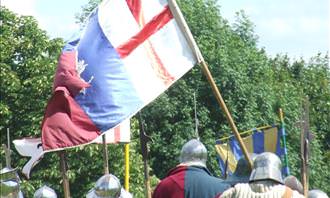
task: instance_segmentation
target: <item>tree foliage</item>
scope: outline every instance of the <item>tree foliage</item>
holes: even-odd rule
[[[285,114],[290,169],[293,175],[300,177],[300,126],[303,102],[307,96],[310,103],[310,127],[315,137],[312,143],[310,167],[310,180],[311,188],[319,188],[329,193],[330,169],[330,146],[328,141],[330,137],[330,72],[328,55],[318,54],[308,61],[301,59],[292,61],[287,55],[279,55],[274,58],[269,58],[264,49],[257,47],[258,37],[254,31],[254,25],[242,11],[237,13],[237,21],[231,25],[221,15],[221,8],[215,0],[180,0],[178,2],[192,32],[237,126],[240,131],[268,124],[278,123],[278,109],[282,108]],[[39,29],[34,19],[30,17],[18,17],[6,9],[2,9],[1,16],[1,70],[1,88],[0,115],[1,142],[5,143],[4,132],[5,128],[10,127],[14,138],[38,135],[44,107],[51,93],[51,85],[58,54],[63,43],[60,39],[49,40],[44,31]],[[221,176],[216,160],[214,145],[217,139],[231,134],[229,125],[213,94],[209,85],[199,66],[195,67],[152,103],[142,110],[146,132],[154,139],[150,146],[150,164],[152,173],[161,179],[165,176],[168,170],[176,165],[181,147],[188,139],[195,137],[194,98],[195,92],[198,121],[198,130],[201,141],[206,144],[209,151],[208,168],[217,176]],[[102,173],[102,160],[100,147],[96,145],[68,150],[69,175],[73,197],[83,197]],[[31,180],[23,180],[23,190],[29,195],[44,182],[48,182],[57,192],[61,192],[58,158],[54,152],[45,156],[34,172]],[[139,152],[138,128],[135,117],[132,120],[133,141],[131,145],[131,190],[136,197],[144,197],[142,160]],[[123,179],[123,146],[114,145],[109,147],[110,155],[110,171]],[[91,0],[77,16],[77,20],[81,25],[88,14],[100,0]],[[27,161],[14,153],[14,165],[20,167]],[[153,177],[153,185],[157,183],[157,178]],[[5,160],[1,158],[1,165]]]

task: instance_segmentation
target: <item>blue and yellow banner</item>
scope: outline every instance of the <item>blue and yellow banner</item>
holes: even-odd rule
[[[246,137],[242,138],[245,145],[249,153],[254,153],[258,154],[264,152],[270,152],[274,153],[283,159],[285,153],[284,150],[284,146],[281,145],[281,140],[283,133],[279,126],[271,126],[261,130],[257,129],[252,130],[252,134]],[[216,150],[218,154],[218,160],[220,169],[223,175],[230,175],[234,172],[236,168],[237,162],[243,155],[240,147],[238,142],[233,135],[232,137],[222,139],[216,141]],[[288,175],[288,168],[285,163],[282,171],[284,175]]]

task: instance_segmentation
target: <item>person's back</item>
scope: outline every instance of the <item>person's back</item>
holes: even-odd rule
[[[211,174],[206,168],[190,166],[187,169],[187,173],[185,179],[185,185],[187,190],[185,192],[185,198],[208,197],[215,197],[220,194],[228,188],[230,187],[229,185],[225,184],[222,180],[211,175]]]
[[[223,198],[303,198],[304,196],[286,186],[270,180],[268,181],[261,181],[249,183],[243,183],[237,184],[232,188],[231,188],[223,193],[220,197]]]
[[[223,180],[213,177],[206,167],[206,159],[207,151],[205,147],[202,143],[197,140],[191,140],[184,145],[181,152],[180,160],[180,164],[169,172],[166,178],[163,179],[157,186],[153,193],[153,198],[205,198],[211,198],[215,197],[221,193],[226,189],[230,187],[229,185],[224,183]]]

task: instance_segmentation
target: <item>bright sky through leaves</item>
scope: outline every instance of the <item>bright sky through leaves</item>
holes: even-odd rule
[[[259,47],[265,47],[267,53],[272,56],[278,53],[284,54],[286,53],[293,58],[298,58],[302,56],[306,59],[317,54],[318,52],[325,53],[329,51],[330,41],[329,37],[330,33],[330,6],[328,0],[320,0],[316,1],[308,0],[251,0],[247,1],[241,0],[219,0],[222,16],[227,19],[230,23],[234,22],[235,11],[244,10],[256,26],[255,31],[259,38]],[[61,37],[68,40],[79,28],[75,21],[74,15],[80,11],[82,6],[86,4],[89,0],[76,0],[68,1],[60,0],[56,1],[36,0],[2,0],[2,5],[4,5],[14,12],[21,14],[34,16],[38,21],[42,29],[46,30],[51,37]]]

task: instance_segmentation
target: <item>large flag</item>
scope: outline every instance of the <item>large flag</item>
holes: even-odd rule
[[[149,1],[145,0],[105,0],[90,14],[83,33],[66,44],[60,56],[53,86],[53,95],[47,106],[42,125],[42,148],[47,152],[91,143],[102,134],[106,133],[123,121],[128,119],[163,92],[196,64],[196,59],[193,53],[172,14],[166,0]]]
[[[281,144],[281,140],[283,132],[279,126],[274,126],[261,130],[253,130],[253,134],[243,138],[242,139],[249,153],[254,153],[258,154],[264,152],[270,152],[274,153],[279,156],[283,161],[285,153],[285,145]],[[228,139],[223,141],[219,140],[216,141],[216,150],[218,154],[218,160],[220,169],[223,175],[232,175],[236,168],[237,163],[240,158],[244,156],[242,152],[238,142],[233,135]],[[282,172],[284,175],[288,175],[289,170],[286,164],[283,163]]]
[[[27,163],[23,166],[22,171],[22,173],[26,176],[24,177],[30,178],[30,173],[32,169],[42,158],[46,152],[43,148],[42,145],[41,138],[25,138],[21,139],[17,139],[13,141],[15,147],[18,152],[21,156],[29,157],[30,158]],[[106,135],[106,143],[109,144],[126,143],[130,142],[130,122],[129,120],[125,120],[119,125],[109,130]],[[102,136],[97,137],[92,143],[99,143],[99,144],[103,143]]]

